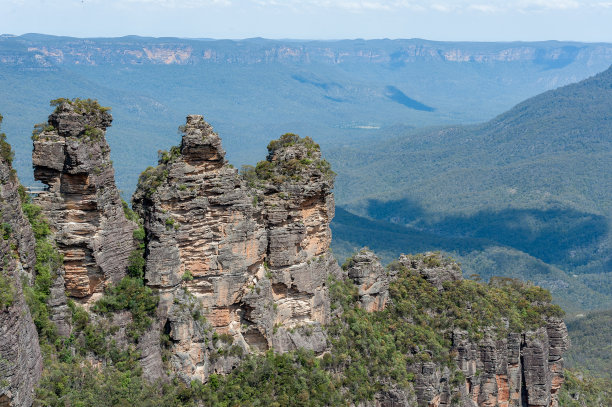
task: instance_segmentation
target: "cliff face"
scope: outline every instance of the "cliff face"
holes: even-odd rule
[[[326,366],[320,373],[338,395],[360,406],[421,406],[558,407],[558,393],[563,381],[563,355],[569,344],[566,328],[546,291],[508,279],[486,285],[463,279],[459,265],[434,253],[403,257],[385,269],[369,250],[360,251],[339,268],[330,250],[331,235],[329,224],[334,215],[333,174],[313,140],[288,133],[270,143],[266,160],[239,172],[226,162],[219,137],[200,115],[188,116],[180,146],[160,154],[159,165],[143,172],[133,202],[144,223],[144,281],[134,272],[93,305],[105,285],[118,282],[125,274],[133,250],[135,223],[126,219],[115,185],[104,132],[112,118],[97,102],[58,100],[56,110],[34,136],[35,176],[49,187],[36,198],[53,231],[41,233],[32,216],[33,205],[21,204],[17,178],[10,165],[11,150],[0,136],[0,254],[3,260],[0,276],[0,407],[32,405],[33,391],[41,376],[42,360],[38,335],[26,302],[22,282],[31,285],[45,265],[44,305],[60,336],[76,338],[63,342],[64,350],[84,356],[75,363],[109,364],[118,363],[107,355],[126,352],[140,362],[144,376],[152,380],[175,375],[187,383],[195,379],[205,383],[212,373],[227,374],[240,365],[244,355],[307,349],[314,353],[294,353],[308,365]],[[44,265],[39,260],[41,242],[53,249],[53,238],[64,256],[65,273],[58,256]],[[66,292],[85,303],[87,311],[74,307],[72,316],[66,302]],[[86,336],[99,335],[97,343],[88,345]],[[39,326],[40,312],[32,311]]]
[[[329,313],[329,301],[325,284],[330,273],[337,272],[338,266],[329,252],[330,234],[329,223],[333,215],[332,181],[317,167],[322,163],[317,145],[306,146],[294,141],[291,146],[278,146],[261,166],[260,177],[252,170],[244,177],[226,161],[219,137],[200,115],[187,116],[181,145],[161,155],[158,167],[149,169],[142,174],[133,201],[135,210],[143,217],[147,240],[145,278],[148,285],[159,289],[161,327],[171,338],[172,369],[187,376],[203,378],[213,371],[224,372],[234,364],[226,358],[217,362],[210,357],[210,347],[205,339],[206,326],[198,326],[194,318],[179,317],[177,304],[185,303],[185,294],[193,297],[216,335],[222,335],[241,350],[234,353],[263,351],[272,347],[280,352],[303,346],[320,352],[327,345],[320,325],[326,323]],[[300,167],[287,169],[301,160]]]
[[[152,64],[178,65],[212,63],[249,64],[279,63],[322,64],[334,65],[344,63],[371,64],[390,64],[395,68],[407,63],[426,61],[440,61],[460,63],[532,62],[545,66],[553,66],[575,60],[593,63],[603,59],[609,60],[612,53],[611,47],[607,44],[555,43],[493,43],[488,46],[474,43],[438,42],[414,39],[410,40],[401,39],[395,40],[314,41],[304,42],[269,40],[262,39],[237,41],[172,39],[132,38],[122,38],[119,42],[115,39],[89,39],[30,36],[0,38],[0,46],[3,42],[13,45],[0,55],[0,64],[21,65],[34,62],[40,67],[51,67],[58,64],[75,65],[100,65],[115,64],[119,65]]]
[[[479,340],[471,339],[466,331],[455,328],[446,333],[450,339],[450,354],[460,373],[452,371],[448,366],[432,361],[411,364],[408,368],[414,375],[413,390],[418,405],[434,407],[451,405],[505,407],[539,407],[558,406],[558,392],[563,382],[563,353],[568,349],[569,341],[566,326],[560,318],[548,317],[543,325],[535,330],[511,331],[505,336],[498,335],[493,326],[485,330],[485,336]],[[358,286],[360,301],[363,309],[380,311],[382,307],[373,307],[369,304],[381,304],[389,295],[388,291],[373,288],[388,286],[395,276],[382,269],[373,253],[363,249],[344,266],[348,276]],[[403,256],[398,260],[399,265],[420,276],[439,291],[445,290],[444,285],[462,281],[461,271],[456,263],[440,261],[438,256],[427,254],[423,256]],[[389,404],[397,394],[392,392],[379,395],[378,405],[412,405],[406,396],[403,401]],[[432,310],[424,310],[420,312],[437,312]]]
[[[42,368],[42,361],[37,332],[27,305],[22,288],[22,277],[26,282],[31,282],[34,273],[35,255],[35,242],[33,233],[29,223],[22,210],[18,190],[19,182],[10,165],[10,148],[4,140],[4,134],[0,134],[0,146],[2,153],[0,160],[0,222],[2,226],[0,241],[0,256],[2,260],[0,267],[0,406],[30,406],[33,400],[33,391],[41,376]]]
[[[54,113],[49,116],[48,124],[41,127],[40,132],[34,135],[33,161],[35,178],[47,185],[47,190],[36,197],[34,202],[41,207],[48,218],[59,249],[64,256],[65,278],[65,290],[71,296],[89,302],[93,293],[100,293],[108,282],[117,282],[125,275],[129,254],[134,248],[132,233],[136,225],[125,218],[120,197],[114,182],[114,172],[110,160],[110,149],[104,137],[105,131],[112,121],[111,115],[93,101],[69,100],[58,100]]]

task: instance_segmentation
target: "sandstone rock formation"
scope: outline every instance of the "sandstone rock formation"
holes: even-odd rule
[[[334,210],[332,191],[333,181],[316,145],[310,140],[291,135],[291,139],[271,143],[268,160],[242,175],[226,161],[219,137],[200,115],[190,115],[184,127],[181,145],[161,154],[158,167],[145,170],[133,199],[134,208],[143,218],[147,241],[145,278],[148,285],[159,289],[161,326],[172,342],[169,346],[174,370],[188,377],[203,379],[212,371],[223,372],[235,364],[225,356],[220,363],[210,358],[211,346],[205,342],[206,326],[177,313],[177,304],[184,305],[190,296],[194,297],[215,334],[230,338],[236,353],[267,350],[272,347],[279,351],[303,347],[322,351],[327,344],[321,327],[330,315],[326,282],[330,273],[337,273],[338,265],[329,251],[331,236],[329,226]]]
[[[11,151],[4,138],[4,134],[0,134],[0,149],[2,153],[0,160],[0,221],[1,225],[0,238],[0,256],[2,261],[0,265],[0,406],[29,406],[33,403],[34,389],[40,378],[42,371],[42,359],[37,332],[27,305],[22,288],[22,279],[30,283],[34,274],[35,252],[35,242],[33,233],[29,223],[22,211],[18,189],[19,183],[10,163]]]
[[[463,278],[461,270],[458,264],[440,256],[439,253],[428,252],[423,254],[410,256],[404,255],[400,256],[399,263],[409,269],[418,270],[416,271],[439,290],[443,290],[443,284],[447,282],[459,281]]]
[[[362,249],[348,260],[342,267],[346,270],[348,276],[358,288],[358,292],[361,308],[369,312],[380,311],[384,309],[389,297],[389,284],[391,277],[388,271],[384,269],[379,260],[374,253],[366,249]]]
[[[568,350],[569,342],[567,330],[563,321],[555,317],[549,317],[545,326],[534,331],[512,332],[501,339],[492,329],[479,341],[470,340],[467,332],[455,328],[449,333],[452,344],[451,353],[459,370],[454,372],[448,367],[435,362],[417,362],[407,367],[414,375],[413,391],[418,405],[432,407],[458,405],[474,407],[478,406],[501,407],[556,407],[558,403],[558,392],[563,382],[563,353]],[[377,311],[383,308],[389,293],[373,287],[387,287],[394,277],[381,267],[373,253],[363,249],[346,262],[344,267],[348,277],[354,281],[359,290],[359,296],[362,307],[369,311]],[[422,255],[400,257],[399,264],[419,274],[439,290],[444,290],[444,283],[462,280],[461,270],[457,264],[434,253],[427,253]],[[396,402],[384,394],[379,394],[377,405],[414,405],[410,402]]]
[[[125,218],[120,197],[114,181],[114,172],[110,159],[110,149],[104,137],[106,128],[111,124],[112,118],[105,108],[100,107],[95,101],[75,99],[71,101],[62,99],[55,102],[56,109],[49,117],[48,124],[42,125],[34,135],[33,165],[35,178],[47,185],[47,190],[35,197],[35,203],[41,206],[50,222],[59,250],[64,255],[65,277],[65,290],[71,296],[89,302],[93,293],[100,293],[108,282],[116,282],[124,277],[129,255],[134,247],[132,233],[136,225]]]

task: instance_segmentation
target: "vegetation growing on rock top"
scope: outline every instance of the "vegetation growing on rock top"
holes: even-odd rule
[[[63,107],[67,105],[72,107],[76,113],[81,114],[105,113],[111,110],[111,107],[101,106],[97,100],[89,98],[86,99],[76,98],[71,99],[67,98],[59,98],[50,101],[50,105],[55,108],[54,114],[61,111]]]
[[[398,263],[389,265],[390,271],[397,272],[397,278],[390,286],[391,303],[384,311],[369,313],[357,306],[357,287],[349,280],[331,282],[331,290],[334,300],[332,307],[341,309],[342,313],[329,328],[332,351],[328,361],[335,371],[343,370],[343,386],[348,388],[353,401],[371,399],[376,392],[384,390],[388,383],[397,383],[402,386],[413,380],[414,375],[405,367],[432,360],[455,368],[451,344],[451,335],[454,330],[465,331],[470,339],[478,341],[490,334],[497,338],[505,338],[511,332],[520,332],[545,326],[547,317],[563,315],[561,309],[549,303],[551,294],[541,288],[509,279],[498,279],[489,284],[466,280],[444,283],[444,290],[438,290],[415,270],[409,269]],[[448,261],[438,256],[429,256],[432,263],[443,264]]]
[[[312,157],[315,152],[320,152],[320,146],[307,136],[303,138],[293,133],[285,133],[277,140],[273,140],[268,144],[267,148],[269,156],[272,157],[276,151],[282,148],[288,147],[296,145],[302,146],[306,148],[307,154],[308,157]]]
[[[250,187],[261,187],[266,181],[278,185],[288,181],[305,181],[313,177],[320,177],[330,180],[334,178],[335,174],[331,169],[331,165],[325,160],[321,158],[320,146],[309,137],[301,137],[292,133],[286,133],[277,140],[271,141],[268,145],[268,159],[258,162],[255,167],[247,165],[242,167],[241,174]]]

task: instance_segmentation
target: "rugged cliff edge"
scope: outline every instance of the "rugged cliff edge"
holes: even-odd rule
[[[298,348],[309,348],[321,352],[326,346],[322,325],[329,321],[329,300],[326,285],[327,277],[340,271],[329,249],[331,234],[329,226],[334,210],[332,192],[333,180],[316,144],[310,140],[291,135],[270,144],[268,160],[241,174],[226,162],[219,137],[200,115],[191,115],[181,129],[183,133],[181,145],[161,154],[158,167],[149,168],[142,174],[133,200],[135,209],[143,219],[147,242],[145,276],[148,285],[160,290],[159,316],[164,333],[169,336],[173,370],[187,377],[204,379],[212,372],[226,372],[236,364],[226,358],[216,363],[206,339],[206,327],[186,318],[176,318],[177,309],[183,308],[185,295],[195,297],[197,305],[215,333],[230,338],[236,353],[262,351],[272,348],[281,352]]]
[[[226,161],[220,138],[202,116],[188,115],[180,145],[160,153],[158,166],[143,171],[132,204],[139,217],[122,204],[116,188],[104,132],[112,120],[110,114],[93,100],[58,100],[47,124],[39,126],[33,135],[35,176],[49,186],[30,203],[10,166],[12,154],[2,135],[0,142],[0,253],[3,259],[0,277],[0,406],[31,406],[35,387],[40,382],[36,397],[49,405],[105,403],[111,406],[129,399],[133,405],[236,405],[421,406],[558,407],[558,393],[564,379],[563,356],[569,343],[560,308],[551,304],[550,292],[512,279],[493,278],[488,284],[464,279],[459,265],[435,252],[403,257],[384,268],[372,251],[360,250],[340,268],[331,253],[329,224],[334,215],[333,173],[313,140],[288,133],[268,144],[268,156],[254,167],[245,166],[240,172]],[[43,377],[41,346],[46,351]]]
[[[0,406],[29,406],[33,403],[34,388],[40,379],[42,371],[42,358],[36,329],[26,302],[22,286],[22,281],[30,285],[33,281],[35,260],[35,239],[30,225],[21,208],[21,201],[18,191],[19,184],[16,174],[11,166],[12,156],[11,148],[5,140],[5,134],[0,134],[0,220],[1,224],[0,253],[2,263],[0,265]],[[0,114],[0,124],[3,119]]]
[[[375,255],[366,249],[351,257],[344,266],[348,276],[357,286],[360,306],[369,311],[381,311],[389,297],[388,287],[395,282],[406,287],[409,280],[422,281],[417,298],[428,290],[433,302],[427,304],[424,297],[417,306],[423,312],[440,321],[447,317],[450,310],[453,319],[436,328],[446,335],[450,365],[435,360],[434,349],[425,347],[428,361],[416,360],[407,369],[415,375],[411,386],[418,406],[439,406],[460,405],[464,406],[529,407],[558,406],[558,393],[563,381],[563,354],[569,347],[568,333],[564,323],[558,316],[558,311],[545,305],[550,299],[542,289],[522,285],[515,281],[502,279],[496,283],[508,290],[518,290],[524,298],[517,298],[522,303],[519,314],[494,315],[496,311],[509,311],[510,304],[503,304],[504,297],[490,297],[495,301],[490,304],[480,302],[482,298],[470,298],[469,289],[480,289],[482,296],[492,295],[471,282],[464,282],[458,264],[432,253],[416,256],[403,256],[386,271],[380,266]],[[380,405],[412,405],[407,395],[401,402],[390,403],[397,394],[382,393],[377,395]],[[468,307],[464,311],[479,314],[487,307],[486,314],[477,315],[482,321],[467,322],[471,316],[459,310],[452,310],[452,306]],[[405,322],[415,323],[415,314],[403,316],[413,319]],[[399,300],[392,307],[405,307],[404,303]],[[424,344],[417,345],[415,354],[421,350]],[[444,290],[453,291],[450,297],[445,295]],[[450,298],[451,304],[443,305]]]
[[[92,294],[102,292],[106,284],[119,281],[125,275],[129,255],[134,248],[132,233],[137,226],[125,218],[120,197],[114,181],[114,172],[110,159],[110,149],[104,137],[106,128],[111,124],[112,118],[107,110],[91,100],[73,100],[59,99],[51,103],[57,107],[49,117],[48,123],[40,126],[33,136],[34,148],[32,157],[35,178],[47,185],[47,189],[35,198],[34,202],[42,207],[48,219],[60,252],[64,255],[65,279],[65,289],[68,295],[90,302]]]

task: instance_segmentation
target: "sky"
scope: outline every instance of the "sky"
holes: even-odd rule
[[[0,33],[19,35],[31,32],[80,37],[112,37],[131,35],[160,37],[225,38],[236,39],[257,37],[302,39],[407,38],[454,41],[513,41],[566,40],[596,42],[612,42],[612,0],[405,0],[0,0]]]

